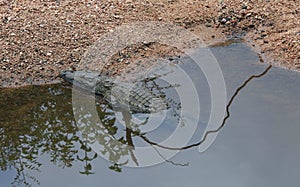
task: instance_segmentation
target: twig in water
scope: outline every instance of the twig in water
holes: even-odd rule
[[[202,139],[198,142],[187,146],[179,147],[170,147],[162,145],[159,144],[150,140],[145,136],[143,135],[139,135],[139,137],[143,139],[146,142],[152,145],[162,148],[170,150],[185,150],[193,147],[198,146],[204,142],[209,134],[216,133],[220,131],[225,125],[227,120],[230,116],[230,107],[236,97],[244,87],[248,86],[247,85],[252,79],[259,78],[267,74],[270,69],[271,69],[272,65],[269,65],[263,72],[257,75],[253,75],[248,78],[242,85],[238,87],[231,98],[226,106],[226,115],[223,119],[222,123],[221,124],[217,129],[213,130],[207,131]]]

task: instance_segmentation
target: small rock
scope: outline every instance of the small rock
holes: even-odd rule
[[[266,37],[268,35],[266,34],[261,34],[261,37]]]
[[[238,12],[243,15],[246,13],[246,10],[244,9],[242,9]]]
[[[118,62],[123,62],[124,58],[121,58],[116,61]]]
[[[5,58],[1,60],[4,62],[10,62],[10,60],[9,59],[5,59]]]
[[[66,24],[69,24],[73,22],[70,20],[66,20]]]
[[[224,24],[228,21],[224,18],[222,18],[220,22],[220,23]]]
[[[59,61],[58,64],[63,65],[65,64],[64,61]]]
[[[253,14],[250,12],[248,13],[247,13],[245,17],[249,17]]]
[[[32,78],[28,78],[25,80],[29,83],[33,82],[32,81]]]
[[[114,15],[113,17],[117,19],[121,18],[120,17],[119,15]]]
[[[262,20],[262,17],[257,15],[256,14],[255,19]]]
[[[209,23],[206,23],[205,26],[207,27],[211,27],[213,26]]]

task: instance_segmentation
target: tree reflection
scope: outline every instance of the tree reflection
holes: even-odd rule
[[[122,172],[122,167],[128,163],[130,158],[137,165],[139,165],[139,161],[134,152],[135,147],[133,138],[138,137],[151,146],[160,154],[156,147],[173,150],[183,150],[199,145],[204,141],[206,136],[198,143],[182,147],[168,147],[159,144],[146,137],[146,134],[141,132],[140,127],[147,124],[149,118],[145,118],[141,123],[137,123],[132,120],[132,115],[129,111],[125,110],[120,111],[125,123],[124,127],[118,125],[114,111],[106,104],[98,99],[96,103],[97,115],[102,123],[100,125],[93,117],[93,113],[88,111],[91,109],[83,107],[72,108],[72,96],[71,89],[67,89],[59,85],[53,85],[49,86],[32,86],[19,89],[0,89],[0,166],[2,171],[14,170],[16,174],[11,184],[14,186],[19,185],[31,186],[32,182],[40,184],[39,180],[34,176],[34,172],[40,172],[40,167],[44,164],[39,161],[39,156],[44,155],[48,155],[52,163],[60,167],[72,167],[75,161],[79,161],[83,163],[83,169],[78,172],[85,175],[95,174],[91,162],[99,156],[97,152],[107,156],[112,163],[109,169],[119,172]],[[261,77],[267,73],[271,66],[269,66],[263,73],[249,77],[236,91],[230,100],[227,106],[227,115],[224,119],[220,127],[214,131],[209,131],[206,133],[213,133],[218,131],[224,127],[226,120],[230,117],[229,108],[236,96],[252,79]],[[91,146],[96,145],[101,145],[101,149],[95,153]],[[173,108],[175,113],[180,106],[179,102],[174,102]],[[185,166],[188,164],[179,164],[166,159],[164,160],[175,165]],[[79,122],[75,123],[73,112],[78,116]],[[85,95],[80,102],[87,102]],[[165,89],[153,84],[160,90]],[[165,87],[168,89],[173,87]]]
[[[41,87],[33,86],[15,90],[11,89],[5,89],[1,90],[0,99],[1,106],[0,107],[1,112],[0,131],[1,142],[0,143],[1,154],[0,161],[1,170],[5,171],[13,168],[16,172],[16,176],[11,184],[16,185],[23,184],[30,187],[29,179],[39,183],[39,180],[25,172],[29,170],[39,171],[39,167],[43,164],[38,161],[38,155],[49,154],[51,162],[62,167],[71,167],[76,155],[79,151],[75,147],[75,143],[78,142],[77,129],[72,118],[71,103],[68,101],[71,93],[56,86],[52,87]]]
[[[39,171],[43,163],[39,161],[39,157],[43,155],[49,156],[50,162],[62,168],[68,167],[72,167],[75,161],[79,161],[83,163],[83,169],[78,172],[85,175],[94,174],[92,165],[92,161],[98,157],[98,153],[103,155],[107,155],[112,164],[109,168],[117,172],[122,172],[122,166],[127,164],[129,160],[121,160],[122,157],[129,155],[132,160],[138,165],[138,161],[133,152],[134,148],[132,137],[140,134],[139,126],[147,124],[147,120],[139,124],[131,122],[131,114],[127,111],[122,112],[126,124],[126,128],[121,128],[116,125],[116,119],[114,111],[106,104],[100,100],[97,100],[97,115],[100,119],[101,125],[94,122],[90,115],[79,115],[80,122],[76,124],[74,120],[74,113],[81,110],[85,112],[90,111],[85,108],[76,108],[72,109],[72,90],[58,85],[52,85],[50,86],[32,86],[15,89],[0,89],[0,96],[0,166],[3,173],[9,170],[14,170],[16,174],[11,184],[15,186],[21,185],[30,186],[32,182],[40,185],[40,181],[33,174]],[[95,142],[103,146],[102,151],[95,153],[90,146]],[[81,100],[86,103],[86,98]]]

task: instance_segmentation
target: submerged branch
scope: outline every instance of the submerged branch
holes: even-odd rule
[[[238,87],[230,99],[227,105],[226,106],[226,115],[223,119],[222,123],[221,124],[217,129],[208,131],[204,134],[203,138],[198,142],[187,146],[179,147],[170,147],[158,144],[158,143],[152,141],[145,136],[143,135],[139,135],[139,137],[143,139],[146,142],[154,146],[170,150],[184,150],[197,146],[201,145],[206,139],[209,134],[211,134],[219,132],[225,125],[227,120],[230,116],[230,108],[234,100],[243,88],[247,86],[248,83],[252,80],[256,78],[259,78],[267,74],[270,69],[271,69],[272,65],[269,65],[263,72],[257,75],[253,75],[248,78],[242,85]]]
[[[151,145],[153,148],[162,159],[166,162],[176,166],[183,166],[184,167],[189,166],[189,162],[185,163],[178,163],[171,160],[166,159],[159,151],[154,145]]]

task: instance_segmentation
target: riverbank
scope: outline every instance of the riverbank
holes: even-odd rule
[[[252,46],[258,53],[262,54],[266,62],[270,62],[291,69],[300,70],[300,24],[299,19],[300,1],[296,0],[244,0],[240,1],[224,0],[207,0],[203,1],[193,0],[147,0],[124,0],[96,1],[78,0],[74,1],[66,0],[31,1],[27,0],[22,1],[0,0],[0,39],[1,52],[0,57],[0,87],[17,87],[22,85],[52,83],[60,81],[57,76],[62,69],[76,69],[76,65],[80,62],[85,50],[104,34],[110,32],[114,32],[114,28],[123,24],[139,21],[158,21],[170,23],[180,26],[200,35],[209,45],[221,41],[228,37],[243,36],[248,44]],[[156,54],[160,51],[173,54],[174,50],[154,45],[154,47],[144,46],[138,46],[134,49],[148,48],[147,54]],[[126,60],[121,62],[125,66],[130,63]]]

